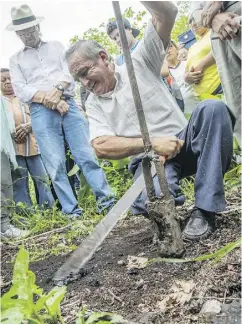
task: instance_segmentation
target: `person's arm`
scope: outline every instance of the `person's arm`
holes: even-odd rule
[[[27,137],[28,134],[32,132],[32,126],[30,121],[29,123],[21,124],[20,125],[16,127],[15,131],[15,135],[14,140],[15,138],[16,143],[22,143],[26,141]]]
[[[241,28],[239,21],[235,18],[240,17],[234,13],[230,12],[223,12],[218,14],[212,19],[211,26],[212,29],[218,36],[221,40],[230,40],[236,37],[237,37],[237,33]]]
[[[144,146],[142,138],[130,138],[115,136],[103,136],[96,138],[92,141],[92,145],[95,151],[98,158],[104,158],[108,159],[117,160],[144,152]]]
[[[221,11],[223,2],[221,1],[210,1],[206,2],[203,8],[202,14],[201,17],[201,22],[203,26],[207,28],[211,28],[211,24],[214,17]]]
[[[169,71],[168,64],[166,60],[165,59],[161,69],[161,73],[160,73],[162,77],[166,78],[167,77],[169,76]]]
[[[175,20],[178,10],[177,8],[172,2],[168,1],[144,1],[146,2],[141,2],[148,10],[151,13],[152,17],[152,21],[155,28],[163,43],[165,49],[166,48],[170,40],[170,37],[171,31],[175,22]]]
[[[27,83],[17,62],[15,58],[11,58],[9,64],[10,71],[11,81],[15,95],[23,102],[27,103],[31,102],[32,99],[38,91],[39,90],[34,87],[33,87]],[[38,96],[39,101],[41,96]]]
[[[65,56],[65,49],[63,45],[61,43],[57,42],[56,41],[56,46],[59,54],[59,58],[62,71],[62,73],[59,78],[57,82],[57,84],[61,84],[64,88],[65,90],[69,88],[71,86],[74,90],[75,84],[74,80],[70,73],[67,62],[66,63]]]
[[[142,138],[134,138],[114,136],[103,136],[93,139],[92,143],[95,150],[97,157],[115,160],[121,159],[132,155],[136,155],[144,152],[144,144]],[[184,143],[185,142],[174,136],[164,136],[166,137],[151,138],[151,143],[153,148],[155,152],[162,156],[164,156],[168,159],[175,157],[180,151]]]
[[[226,40],[226,39],[230,40],[236,37],[238,32],[241,28],[240,23],[234,19],[239,16],[231,12],[223,12],[223,1],[210,1],[205,3],[202,11],[201,18],[201,22],[204,27],[208,28],[212,28],[213,31],[217,33],[218,37],[222,40]]]
[[[152,72],[157,78],[160,77],[161,69],[163,62],[165,58],[167,45],[170,40],[170,35],[171,29],[174,23],[177,11],[176,7],[173,3],[169,2],[164,2],[161,1],[157,2],[142,2],[151,13],[152,15],[152,20],[149,20],[144,32],[144,36],[143,37],[136,48],[131,55],[134,62],[137,61]]]
[[[189,71],[186,69],[184,76],[184,81],[188,84],[199,84],[199,83],[203,77],[203,72],[201,71],[195,71],[194,67],[191,67],[190,71]]]
[[[216,63],[215,59],[213,55],[212,51],[204,57],[196,67],[195,65],[195,71],[199,71],[204,72],[205,69]]]

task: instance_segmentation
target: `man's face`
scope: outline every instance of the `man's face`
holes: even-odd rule
[[[173,60],[177,58],[178,54],[178,49],[174,46],[175,45],[171,43],[169,48],[167,52],[167,59],[169,60]]]
[[[11,95],[13,94],[13,90],[12,86],[9,72],[1,72],[1,91],[3,95]]]
[[[39,26],[35,26],[19,31],[16,32],[16,33],[21,40],[25,45],[26,46],[34,48],[37,47],[40,41],[40,39]]]
[[[121,49],[121,42],[119,32],[117,28],[115,29],[111,32],[109,36],[112,40],[116,42],[116,43]],[[130,29],[125,29],[129,50],[134,42],[134,37],[132,33],[132,30]]]
[[[99,54],[96,60],[90,59],[80,55],[81,54],[77,51],[69,58],[68,65],[70,72],[75,80],[80,82],[85,88],[93,93],[98,96],[106,93],[110,91],[114,88],[116,81],[113,69],[110,68],[108,57],[106,53],[102,51]]]

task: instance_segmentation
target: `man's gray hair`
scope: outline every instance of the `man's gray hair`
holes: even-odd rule
[[[9,71],[9,69],[7,68],[1,68],[0,73],[10,72]]]
[[[102,51],[106,52],[106,51],[97,41],[93,40],[79,40],[67,50],[65,54],[65,59],[68,61],[73,54],[77,51],[82,56],[93,60],[97,59],[99,53]]]

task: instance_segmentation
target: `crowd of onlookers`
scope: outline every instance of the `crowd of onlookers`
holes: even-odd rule
[[[90,121],[91,133],[95,132],[93,139],[107,135],[119,134],[118,115],[117,110],[117,123],[108,128],[107,124],[108,116],[91,115],[92,108],[101,110],[101,105],[109,101],[117,87],[112,85],[113,80],[108,82],[112,68],[98,76],[93,60],[98,50],[102,51],[101,45],[95,45],[93,49],[80,42],[66,53],[66,61],[63,56],[63,46],[56,41],[42,42],[39,23],[45,18],[34,16],[28,5],[11,9],[12,23],[7,26],[7,30],[14,31],[24,44],[24,48],[10,58],[9,68],[1,68],[1,213],[1,234],[6,237],[21,237],[27,233],[10,224],[11,212],[10,201],[23,202],[29,209],[32,204],[29,189],[29,176],[32,177],[37,202],[40,206],[51,208],[57,198],[64,214],[71,219],[79,218],[82,214],[82,210],[78,205],[75,189],[79,185],[71,186],[67,173],[73,165],[74,161],[67,169],[67,161],[72,154],[72,158],[79,167],[96,196],[98,213],[109,210],[114,205],[114,195],[107,182],[103,171],[100,166],[90,141],[88,117]],[[241,55],[238,49],[241,43],[238,16],[240,8],[239,2],[229,2],[230,6],[222,3],[222,15],[226,15],[226,11],[236,13],[236,18],[231,14],[223,21],[229,25],[220,35],[221,28],[215,33],[216,28],[212,24],[218,12],[211,14],[212,8],[198,1],[197,7],[192,9],[188,18],[190,28],[197,40],[192,44],[170,41],[163,55],[159,78],[163,91],[171,94],[175,105],[177,104],[188,120],[200,102],[207,99],[223,100],[228,105],[234,124],[236,118],[235,134],[240,144],[240,93],[236,93],[236,99],[230,92],[240,89],[241,74],[237,67],[241,65]],[[129,20],[123,19],[128,43],[131,53],[139,53],[143,40],[138,40],[139,30],[131,27]],[[116,21],[107,24],[107,34],[120,48],[120,55],[113,59],[118,71],[124,65],[125,61],[121,48],[121,43]],[[80,97],[82,105],[80,107],[74,97],[75,80],[82,83]],[[83,46],[86,52],[81,57],[90,57],[84,64],[78,56]],[[230,42],[229,50],[221,48],[221,41],[224,37],[223,43]],[[110,61],[103,56],[103,64],[109,68]],[[95,118],[103,127],[93,127]],[[224,55],[229,56],[230,61],[226,62]],[[85,115],[87,100],[89,109]],[[105,152],[98,156],[106,156]],[[84,79],[90,74],[88,80]],[[227,40],[230,35],[232,40]],[[119,78],[117,73],[115,80]]]

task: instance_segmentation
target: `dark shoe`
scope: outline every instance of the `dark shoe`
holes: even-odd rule
[[[213,212],[209,212],[195,207],[191,213],[191,214],[190,218],[183,231],[183,237],[192,240],[198,240],[203,239],[209,236],[215,229],[215,213]]]

